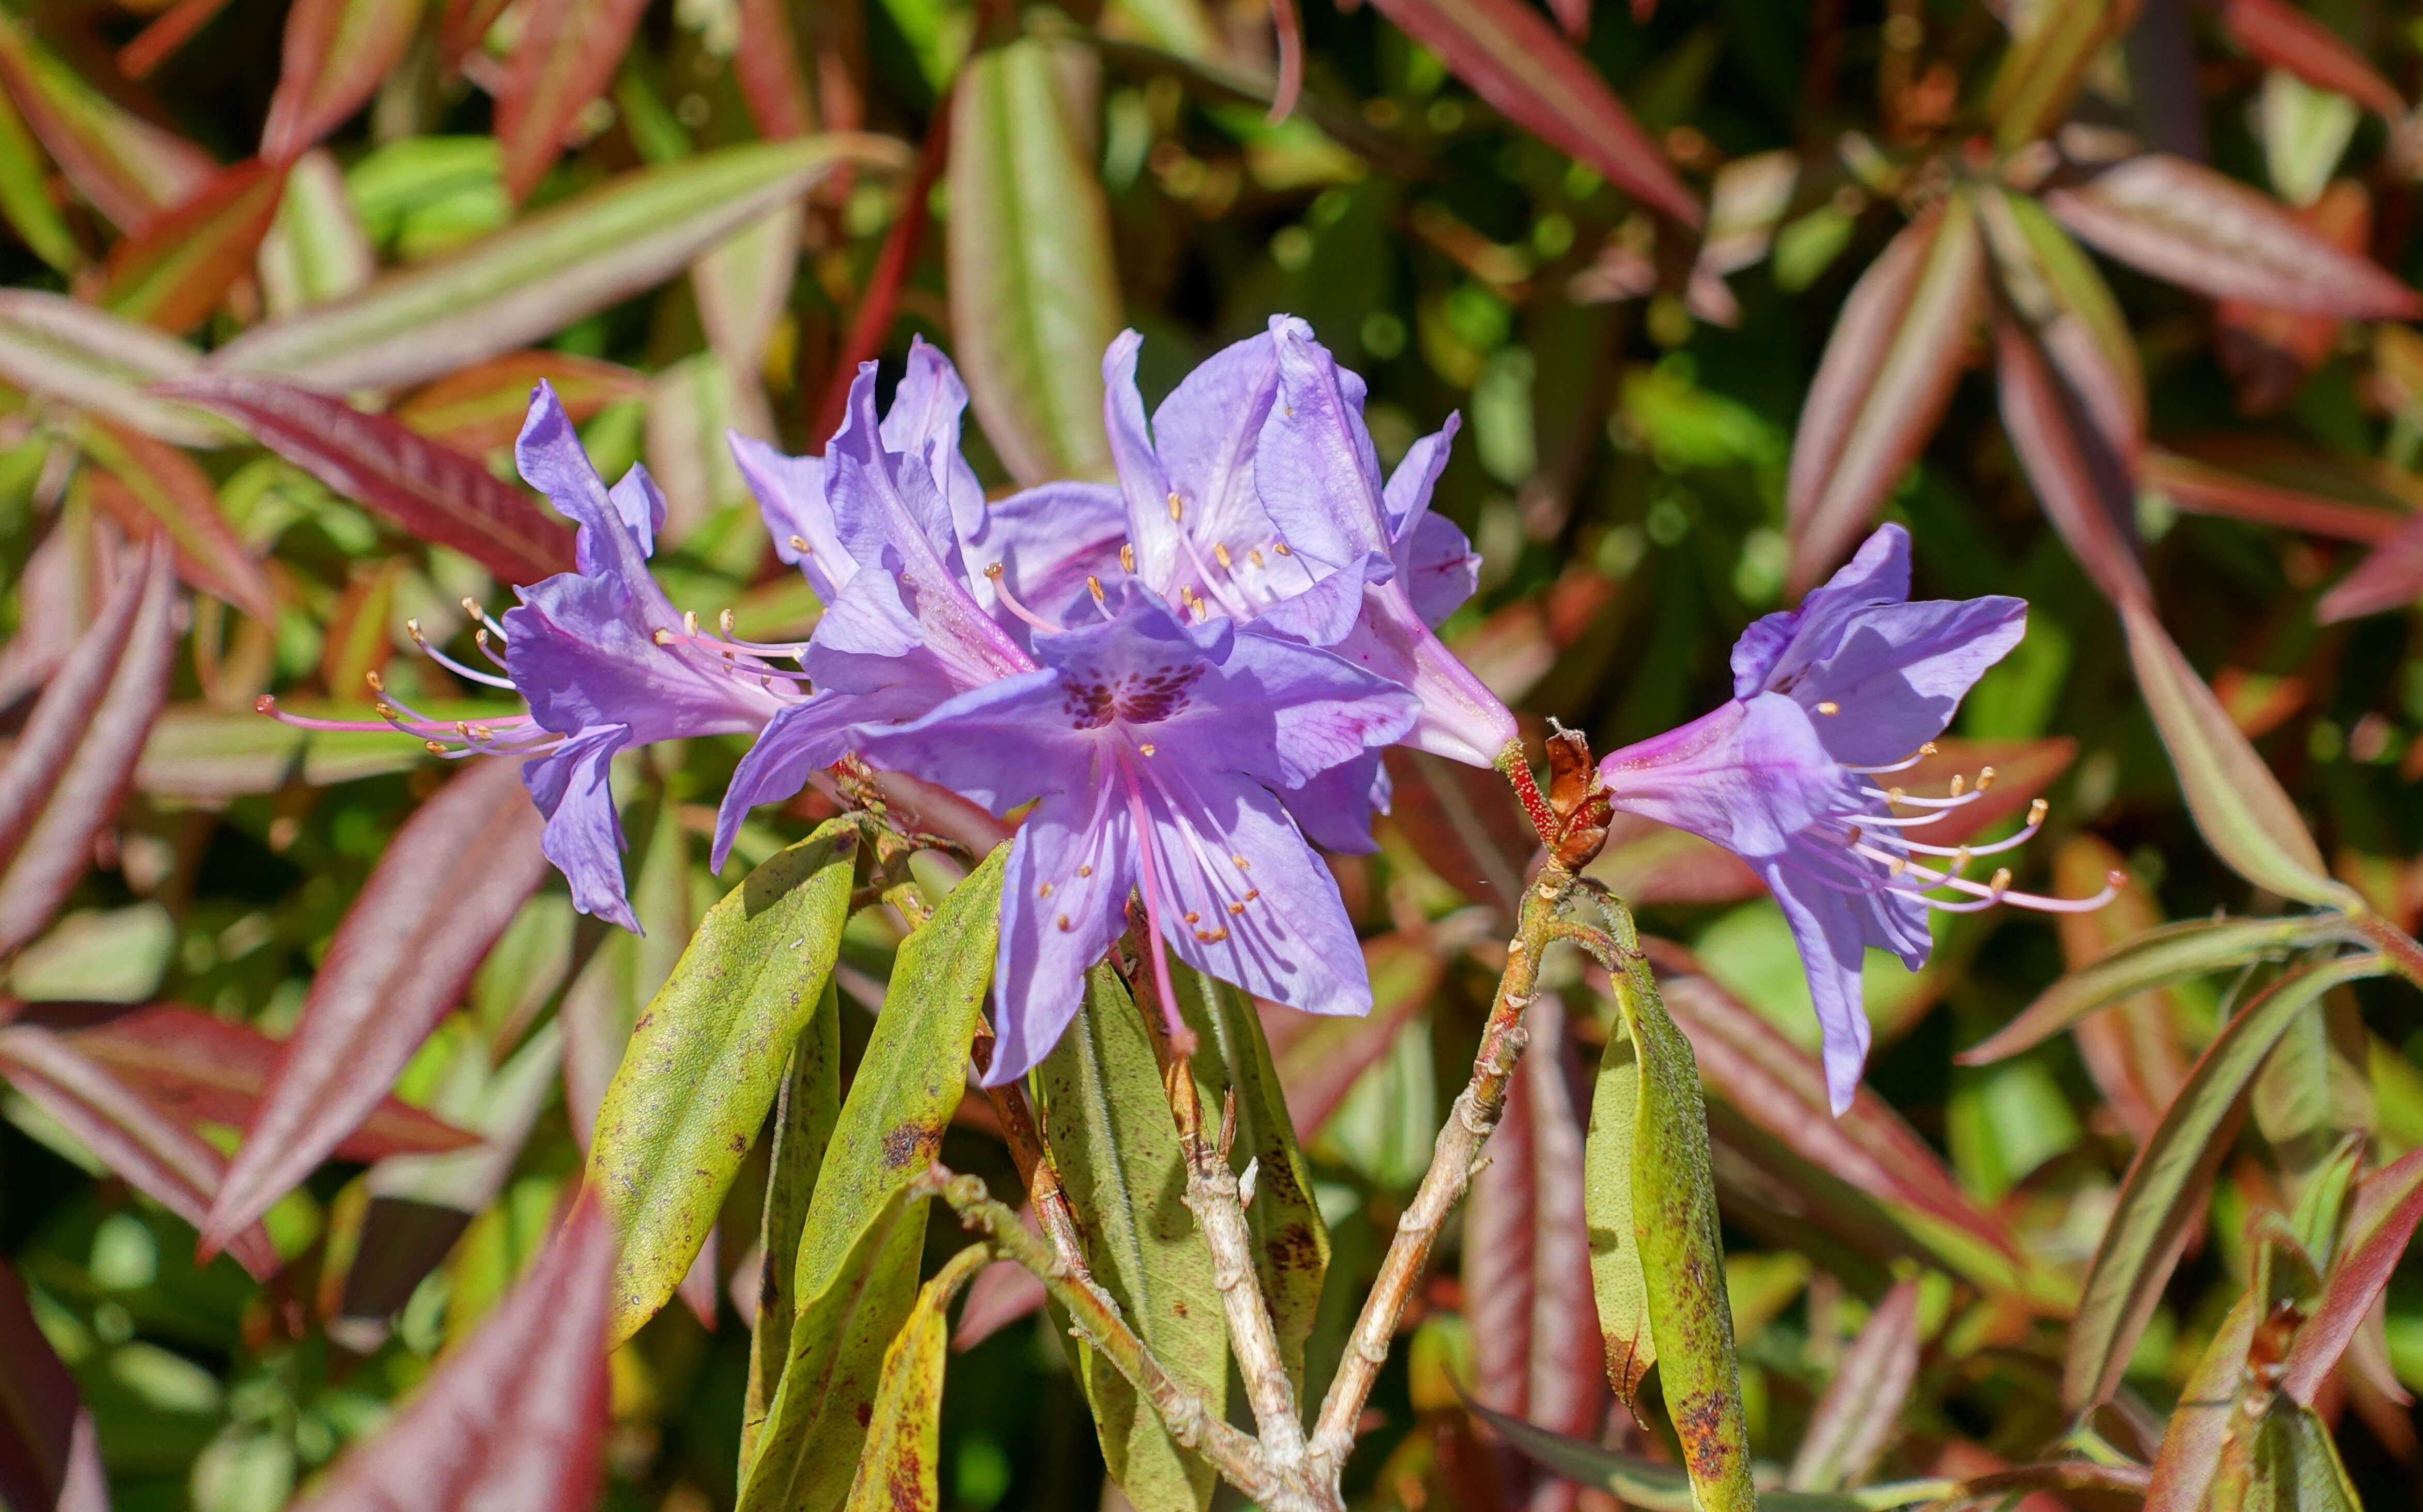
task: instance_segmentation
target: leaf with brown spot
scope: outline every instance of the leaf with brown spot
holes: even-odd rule
[[[881,1373],[867,1422],[868,1435],[844,1507],[846,1512],[939,1512],[940,1418],[947,1351],[948,1308],[962,1284],[992,1258],[989,1245],[977,1244],[959,1250],[920,1291],[901,1330],[886,1349]]]

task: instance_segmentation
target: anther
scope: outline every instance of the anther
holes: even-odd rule
[[[1232,854],[1231,860],[1240,870],[1249,870],[1249,862],[1243,855]]]
[[[1180,495],[1173,491],[1168,496],[1167,504],[1170,518],[1174,523],[1182,519],[1182,504]]]
[[[1835,701],[1820,701],[1814,707],[1817,713],[1826,716],[1833,716],[1840,713],[1840,705]]]
[[[1850,826],[1845,843],[1848,845],[1857,845],[1862,838],[1862,831],[1860,826]]]
[[[1093,869],[1089,863],[1082,863],[1078,869],[1079,877],[1090,877],[1093,873]]]
[[[659,627],[654,631],[653,638],[655,643],[659,646],[668,646],[673,643],[677,638],[670,629]]]
[[[2031,827],[2041,824],[2049,811],[2049,801],[2039,796],[2032,802],[2027,818],[2027,822]]]
[[[1200,916],[1199,912],[1189,910],[1182,917],[1184,921],[1190,924],[1199,923]]]
[[[1970,847],[1962,845],[1957,847],[1950,859],[1949,870],[1955,874],[1962,872],[1972,858]]]
[[[1894,787],[1887,790],[1886,797],[1889,805],[1899,806],[1905,802],[1905,790],[1899,787]]]
[[[1966,789],[1966,778],[1960,774],[1955,774],[1950,780],[1948,792],[1950,796],[1955,797],[1960,796]]]
[[[1291,556],[1292,552],[1287,543],[1282,541],[1274,541],[1273,550],[1278,555],[1284,557]]]
[[[276,709],[276,700],[274,695],[264,693],[258,696],[254,702],[255,713],[262,715],[273,715]]]
[[[809,542],[801,536],[797,534],[793,534],[788,537],[788,544],[796,551],[805,554],[812,552],[812,547]]]
[[[1258,569],[1263,568],[1265,564],[1264,560],[1259,549],[1249,549],[1247,553],[1247,559],[1250,565]]]
[[[1057,917],[1056,923],[1058,929],[1062,932],[1069,932],[1072,927],[1069,915],[1063,914]]]
[[[434,739],[424,741],[424,748],[433,754],[445,754],[448,748],[445,745]]]
[[[418,645],[426,647],[426,641],[418,618],[410,618],[404,622],[409,638]]]
[[[1897,876],[1901,874],[1908,869],[1909,862],[1907,857],[1896,857],[1892,859],[1888,868],[1890,874]]]
[[[1106,602],[1104,591],[1098,576],[1089,574],[1085,581],[1090,594],[1099,606],[1104,606]]]
[[[2129,883],[2129,874],[2121,870],[2115,869],[2107,872],[2106,876],[2107,885],[2116,890],[2126,887]]]
[[[1233,570],[1233,562],[1230,553],[1224,543],[1214,543],[1212,550],[1214,557],[1224,570]]]
[[[1995,780],[1996,773],[1994,768],[1990,765],[1981,768],[1975,783],[1976,790],[1980,793],[1987,791]]]
[[[1930,740],[1923,743],[1919,749],[1919,755],[1930,757],[1938,753],[1938,747],[1936,741]]]
[[[734,638],[736,621],[734,611],[727,606],[720,611],[718,621],[720,632],[726,638]]]
[[[372,669],[365,672],[365,683],[374,692],[384,692],[383,675],[377,669]]]
[[[684,635],[689,638],[695,638],[698,633],[698,617],[694,611],[685,611],[683,622]]]
[[[1047,881],[1038,885],[1037,894],[1038,898],[1048,898],[1053,892],[1054,885]]]
[[[467,732],[469,737],[480,742],[484,743],[493,739],[494,732],[490,728],[483,726],[472,726]]]
[[[1135,557],[1132,543],[1122,543],[1118,554],[1119,560],[1123,570],[1132,573],[1135,570]]]
[[[374,703],[373,710],[378,717],[387,720],[393,721],[399,718],[398,711],[391,705],[382,700]]]
[[[1988,887],[1990,893],[1998,897],[2008,889],[2013,875],[2008,867],[1997,869],[1989,880]]]
[[[1149,757],[1156,753],[1157,748],[1155,744],[1150,742],[1139,743],[1138,748],[1141,754]]]
[[[475,620],[483,618],[478,602],[475,598],[467,595],[458,601],[467,615]]]
[[[1248,903],[1259,899],[1259,890],[1249,889],[1243,895],[1243,900]]]
[[[1233,916],[1242,915],[1245,910],[1245,904],[1241,901],[1232,901],[1227,906],[1229,913]]]

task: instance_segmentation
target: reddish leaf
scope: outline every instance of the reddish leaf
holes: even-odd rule
[[[647,382],[643,375],[617,364],[564,353],[535,350],[509,354],[464,369],[418,390],[389,412],[393,417],[420,433],[477,458],[514,443],[525,418],[532,388],[543,380],[552,385],[571,419],[584,421],[610,404],[638,400],[646,394]]]
[[[459,67],[467,55],[482,47],[490,30],[507,8],[510,0],[446,0],[440,28],[439,43],[440,55],[450,67]]]
[[[2012,312],[2030,328],[2049,362],[2114,453],[2131,465],[2142,449],[2146,420],[2144,378],[2132,331],[2090,258],[2035,199],[1997,189],[1979,191],[1980,214],[2003,294]]]
[[[816,128],[812,100],[786,0],[738,0],[739,39],[733,61],[736,81],[761,135],[770,140],[807,135]]]
[[[1309,1142],[1333,1114],[1363,1073],[1383,1057],[1410,1017],[1431,1000],[1442,971],[1443,940],[1415,941],[1392,933],[1364,941],[1363,950],[1374,1004],[1369,1016],[1357,1018],[1306,1014],[1273,1004],[1263,1004],[1261,1015],[1287,1100],[1291,1119],[1301,1140]]]
[[[397,833],[333,939],[313,983],[295,1032],[287,1044],[203,1229],[206,1251],[258,1217],[330,1153],[378,1106],[413,1053],[451,1006],[489,947],[539,881],[546,865],[537,844],[541,819],[522,789],[518,763],[479,758],[420,810]]]
[[[2072,1029],[2080,1052],[2108,1108],[2125,1130],[2140,1144],[2151,1137],[2163,1112],[2185,1081],[2193,1059],[2183,1044],[2178,1001],[2159,989],[2129,998],[2109,1010],[2077,1021]],[[2142,885],[2132,882],[2104,909],[2055,916],[2067,968],[2074,972],[2162,923],[2157,905]],[[2055,890],[2075,896],[2090,894],[2124,864],[2120,854],[2097,837],[2081,835],[2066,843],[2054,858]]]
[[[1906,1279],[1895,1284],[1845,1352],[1813,1412],[1785,1483],[1793,1492],[1829,1491],[1863,1482],[1892,1440],[1917,1373],[1921,1346],[1918,1282]]]
[[[1970,350],[1970,332],[1985,291],[1985,256],[1972,200],[1956,195],[1924,213],[1901,232],[1855,287],[1836,324],[1801,414],[1792,453],[1786,500],[1794,546],[1789,586],[1795,595],[1814,585],[1847,551],[1939,423]]]
[[[2220,18],[2223,28],[2248,54],[2268,67],[2282,70],[2319,88],[2342,94],[2396,123],[2406,112],[2401,97],[2364,56],[2324,24],[2282,0],[2225,0]]]
[[[458,549],[511,583],[530,583],[572,567],[572,532],[523,492],[497,479],[480,463],[418,433],[393,418],[356,411],[340,399],[274,379],[229,374],[198,378],[165,386],[163,392],[226,415],[249,430],[258,440],[341,494],[378,511],[416,538]]]
[[[2333,1263],[2320,1308],[2295,1336],[2279,1386],[2283,1394],[2301,1406],[2309,1407],[2383,1293],[2423,1215],[2423,1151],[2416,1151],[2365,1178],[2353,1198],[2345,1246]]]
[[[108,1502],[92,1415],[84,1409],[73,1379],[37,1324],[22,1284],[6,1260],[0,1260],[0,1505],[73,1512],[106,1512]]]
[[[2179,1403],[2168,1422],[2145,1502],[2146,1512],[2199,1512],[2208,1505],[2207,1494],[2220,1462],[2246,1374],[2248,1353],[2256,1329],[2256,1298],[2243,1295],[2221,1321],[2185,1385]]]
[[[1386,751],[1386,764],[1396,789],[1387,823],[1402,831],[1423,860],[1441,877],[1467,898],[1512,918],[1531,858],[1539,844],[1496,772],[1473,768],[1394,746]]]
[[[153,548],[132,575],[141,590],[123,633],[106,617],[91,636],[114,638],[105,686],[94,691],[98,666],[77,668],[78,681],[63,692],[59,725],[52,725],[39,704],[28,726],[29,742],[38,725],[47,732],[39,765],[21,770],[14,755],[5,775],[9,791],[0,800],[14,809],[35,782],[47,783],[38,817],[13,816],[13,852],[0,879],[0,956],[11,953],[40,933],[90,863],[94,837],[113,817],[168,688],[177,642],[175,585],[166,553]],[[107,641],[93,642],[97,662]],[[63,732],[70,728],[75,732],[71,749]]]
[[[1603,175],[1609,182],[1668,215],[1696,227],[1702,209],[1591,63],[1523,0],[1372,0],[1377,9],[1416,39],[1446,59],[1450,70],[1508,118]]]
[[[2343,251],[2302,225],[2288,206],[2200,165],[2162,154],[2146,154],[2122,163],[2079,187],[2054,190],[2045,203],[2072,230],[2103,252],[2149,274],[2217,299],[2235,299],[2345,319],[2409,318],[2423,312],[2423,299],[2370,260]]]
[[[147,1006],[90,1027],[67,1032],[62,1037],[82,1056],[105,1069],[166,1115],[189,1127],[211,1124],[240,1128],[249,1122],[274,1072],[283,1046],[249,1025],[176,1004]],[[368,1163],[397,1154],[434,1154],[478,1145],[480,1137],[392,1096],[386,1096],[333,1153],[340,1158]]]
[[[19,630],[0,647],[0,707],[7,707],[48,681],[57,670],[84,633],[93,625],[110,583],[118,578],[124,540],[120,532],[71,499],[25,563],[18,581]]]
[[[17,20],[0,15],[0,82],[42,146],[77,191],[122,231],[138,235],[157,215],[198,193],[217,169],[209,155],[194,145],[129,114],[105,98],[37,42]]]
[[[2361,502],[2241,472],[2173,450],[2150,449],[2140,458],[2140,483],[2163,495],[2183,511],[2247,519],[2304,532],[2378,545],[2395,537],[2412,517],[2395,507],[2395,496],[2368,489],[2378,503]],[[2320,458],[2339,472],[2338,458]]]
[[[283,40],[280,81],[269,107],[261,140],[261,156],[277,162],[290,163],[365,104],[388,71],[401,60],[420,24],[422,0],[297,0],[288,13]]]
[[[99,470],[87,474],[93,498],[137,540],[163,534],[174,545],[178,571],[188,582],[237,606],[263,624],[276,621],[276,597],[263,569],[226,519],[210,479],[184,452],[138,433],[90,417],[78,434],[84,449]]]
[[[599,1204],[584,1197],[506,1299],[470,1338],[444,1358],[428,1382],[382,1432],[340,1458],[315,1494],[295,1505],[294,1512],[451,1512],[457,1508],[511,1507],[519,1512],[588,1512],[597,1500],[610,1401],[610,1379],[605,1342],[613,1237]]]
[[[255,254],[275,218],[285,180],[285,168],[252,159],[224,170],[193,197],[152,220],[142,232],[120,242],[110,252],[103,303],[119,315],[177,334],[186,333],[209,316],[237,280],[250,271]]]
[[[2382,541],[2358,566],[2320,598],[2315,610],[2318,621],[2328,623],[2408,606],[2423,593],[2423,517],[2402,526],[2396,533]]]
[[[502,152],[505,187],[516,201],[526,197],[554,161],[583,108],[608,87],[644,8],[643,0],[534,0],[525,9],[522,33],[496,103],[496,131]]]
[[[2004,426],[2043,510],[2098,587],[2113,601],[2145,597],[2149,591],[2138,556],[2133,522],[2134,488],[2130,467],[2090,418],[2077,393],[2054,371],[2034,333],[2006,312],[1998,312],[1995,322],[1998,393]]]
[[[143,572],[123,572],[87,628],[61,660],[0,768],[0,868],[5,868],[35,824],[103,702],[139,618],[146,580]]]
[[[121,72],[134,79],[145,78],[221,10],[229,0],[176,0],[119,53],[118,61]]]
[[[2221,301],[2216,309],[2218,355],[2238,383],[2240,409],[2248,414],[2267,414],[2285,406],[2309,373],[2329,355],[2340,326],[2337,319],[2235,299]],[[2300,222],[2318,236],[2350,254],[2360,256],[2371,236],[2371,199],[2363,186],[2351,179],[2332,182],[2316,203],[2294,213]]]
[[[1761,895],[1766,887],[1745,862],[1712,842],[1639,816],[1617,814],[1599,856],[1586,869],[1586,874],[1634,906],[1729,902]]]
[[[72,1135],[117,1175],[189,1223],[200,1225],[228,1165],[214,1146],[159,1112],[131,1088],[76,1051],[63,1037],[35,1024],[14,1023],[0,1029],[0,1076]],[[257,1221],[232,1236],[226,1250],[257,1279],[273,1274],[282,1263]]]
[[[142,386],[189,374],[200,366],[199,353],[174,338],[71,299],[39,290],[0,290],[0,380],[143,430],[154,438],[203,449],[223,444],[223,428],[192,412],[144,395]]]
[[[2108,41],[2134,21],[2137,0],[2054,0],[2029,11],[2006,13],[2019,34],[1998,71],[1985,105],[1986,113],[1994,123],[1996,144],[2007,151],[2043,136],[2060,124],[2093,62]]]

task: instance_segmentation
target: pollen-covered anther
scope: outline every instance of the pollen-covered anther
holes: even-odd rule
[[[1955,874],[1964,871],[1972,858],[1970,847],[1963,845],[1956,848],[1950,859],[1949,870]]]
[[[1100,607],[1106,605],[1105,592],[1098,575],[1088,575],[1086,581],[1088,591],[1090,595]]]
[[[467,732],[469,737],[479,742],[484,743],[493,739],[494,733],[493,730],[483,726],[472,726]]]
[[[2026,823],[2032,827],[2041,824],[2049,811],[2049,801],[2041,796],[2032,801],[2028,813]]]
[[[1958,797],[1964,793],[1966,786],[1966,780],[1964,776],[1959,774],[1955,774],[1950,780],[1948,791],[1951,797]]]
[[[653,632],[653,642],[659,646],[668,646],[674,643],[678,638],[670,629],[659,627]]]
[[[718,621],[720,631],[727,638],[735,636],[736,618],[732,608],[727,606],[720,611]]]
[[[1174,522],[1182,520],[1182,502],[1180,495],[1173,491],[1167,496],[1167,506],[1170,519]]]
[[[1885,796],[1889,805],[1897,807],[1903,804],[1906,798],[1905,790],[1899,787],[1887,789]]]
[[[1057,928],[1064,933],[1071,931],[1072,925],[1069,917],[1065,914],[1057,916],[1056,922]]]
[[[2127,887],[2130,880],[2129,874],[2123,870],[2114,869],[2106,873],[2106,885],[2115,890]]]
[[[478,601],[474,598],[467,595],[458,601],[460,606],[468,616],[475,620],[483,618],[483,614]]]
[[[426,646],[426,640],[418,617],[406,619],[405,625],[408,636],[416,645]]]
[[[803,537],[798,534],[793,534],[788,537],[788,544],[796,551],[805,554],[811,553],[813,549],[810,543]]]
[[[254,701],[254,709],[257,714],[267,716],[276,714],[277,701],[274,695],[264,693],[258,696]]]
[[[1240,870],[1249,870],[1250,864],[1245,857],[1239,854],[1232,854],[1231,860]]]
[[[1909,863],[1908,858],[1896,856],[1888,864],[1889,874],[1898,876],[1908,870]]]
[[[372,692],[384,692],[384,680],[382,675],[377,669],[372,669],[365,672],[364,681]]]
[[[1274,541],[1273,549],[1278,556],[1287,557],[1293,555],[1291,547],[1282,541]]]
[[[1122,543],[1119,548],[1118,557],[1122,570],[1132,573],[1135,570],[1135,554],[1132,543]]]
[[[1157,748],[1156,744],[1149,742],[1139,743],[1138,749],[1141,754],[1148,757],[1156,754]]]
[[[1198,911],[1188,910],[1182,917],[1184,921],[1190,924],[1199,923],[1201,916]]]
[[[433,739],[423,741],[425,749],[431,753],[443,755],[447,753],[448,748],[442,743]]]
[[[1816,713],[1826,716],[1833,716],[1840,713],[1840,706],[1838,702],[1829,700],[1820,701],[1814,705]]]
[[[1225,543],[1214,542],[1212,549],[1214,557],[1224,570],[1232,570],[1234,564],[1230,554]]]
[[[1988,881],[1989,894],[1998,899],[2008,890],[2012,879],[2012,873],[2008,867],[1997,868]]]
[[[1260,551],[1257,548],[1249,548],[1246,554],[1248,563],[1256,569],[1261,569],[1266,565]]]
[[[1227,905],[1227,911],[1233,916],[1242,915],[1245,910],[1245,904],[1242,901],[1232,901]]]
[[[1089,863],[1081,863],[1077,870],[1079,877],[1090,877],[1093,873],[1093,869]]]
[[[1038,884],[1037,894],[1038,898],[1048,898],[1053,892],[1053,884],[1048,881]]]
[[[1996,769],[1988,765],[1981,768],[1975,782],[1976,791],[1982,793],[1989,789],[1996,778]]]
[[[1208,943],[1223,941],[1228,937],[1228,930],[1224,926],[1206,931],[1198,929],[1194,932],[1197,941]]]
[[[374,703],[373,711],[380,718],[392,722],[401,718],[399,712],[391,705],[383,701]]]
[[[1861,841],[1863,832],[1860,826],[1850,826],[1845,842],[1845,845],[1857,845]]]
[[[1919,749],[1918,754],[1923,757],[1930,757],[1938,753],[1939,747],[1935,741],[1931,740],[1923,743]]]
[[[1258,900],[1259,896],[1259,890],[1249,889],[1243,895],[1243,901],[1248,903]]]

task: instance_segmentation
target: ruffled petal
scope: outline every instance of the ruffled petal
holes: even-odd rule
[[[825,492],[823,458],[815,456],[788,456],[762,441],[733,430],[726,436],[740,473],[759,503],[761,514],[780,560],[798,566],[821,601],[831,603],[857,567],[845,547]]]
[[[1128,538],[1128,521],[1120,492],[1110,485],[1061,480],[1027,489],[987,506],[982,527],[963,543],[969,564],[980,581],[990,565],[1000,564],[1011,591],[1028,610],[1068,627],[1100,618],[1087,586],[1088,576],[1109,584],[1122,574],[1117,549]],[[1030,629],[1000,609],[995,618],[1014,638],[1026,639]]]
[[[1399,544],[1400,580],[1417,617],[1433,630],[1465,603],[1476,590],[1481,560],[1460,528],[1443,516],[1424,511]]]
[[[624,839],[610,780],[612,758],[631,741],[627,729],[612,726],[583,731],[548,754],[524,763],[522,776],[532,800],[546,817],[541,839],[542,852],[567,879],[576,909],[641,934],[627,899],[621,863]]]
[[[1299,786],[1277,793],[1282,804],[1307,839],[1323,849],[1341,854],[1371,854],[1379,848],[1370,831],[1374,811],[1386,812],[1390,786],[1380,750],[1374,749],[1314,776]]]
[[[1880,765],[1902,759],[1943,731],[1958,705],[1984,671],[2014,648],[2025,634],[2026,604],[2018,598],[1994,596],[1976,599],[1894,604],[1867,609],[1845,629],[1829,657],[1807,668],[1789,693],[1802,707],[1816,711],[1818,734],[1835,759],[1849,765]],[[1820,706],[1829,702],[1836,712],[1829,716]]]
[[[1280,402],[1272,408],[1259,439],[1255,474],[1264,506],[1291,550],[1322,566],[1337,568],[1373,553],[1386,556],[1390,550],[1377,455],[1363,418],[1364,385],[1303,331],[1290,330],[1280,335]]]
[[[774,717],[736,767],[719,809],[711,858],[712,869],[721,874],[740,827],[752,809],[764,804],[786,801],[803,789],[813,772],[837,762],[848,751],[853,720],[870,712],[864,700],[828,691],[785,708]]]
[[[984,1082],[997,1086],[1013,1081],[1047,1056],[1084,1003],[1085,973],[1125,929],[1127,901],[1134,879],[1134,838],[1130,816],[1106,781],[1082,791],[1056,795],[1038,805],[1016,836],[1006,864],[994,992],[996,1043]]]
[[[1448,462],[1452,443],[1461,427],[1460,415],[1451,412],[1439,431],[1414,441],[1388,478],[1384,490],[1384,511],[1389,538],[1398,547],[1401,571],[1408,564],[1404,552],[1414,530],[1427,515],[1433,491]]]
[[[1784,914],[1801,955],[1823,1040],[1823,1056],[1831,1111],[1838,1117],[1850,1108],[1861,1079],[1870,1043],[1870,1027],[1864,1009],[1861,975],[1865,936],[1853,900],[1781,864],[1771,863],[1760,870]]]

